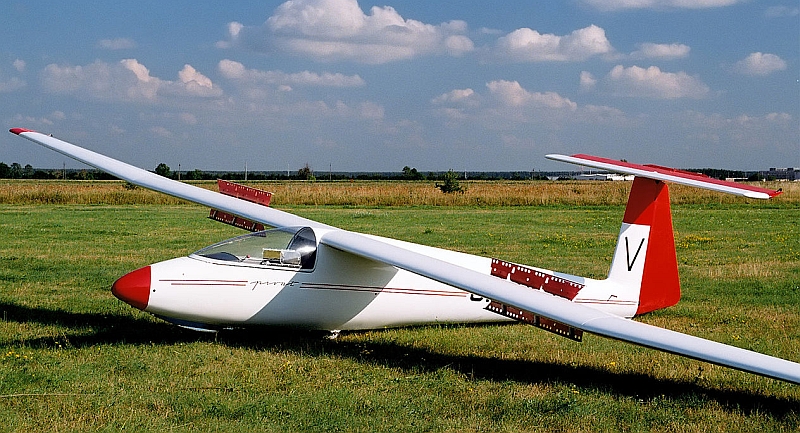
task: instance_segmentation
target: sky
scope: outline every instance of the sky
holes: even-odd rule
[[[0,19],[0,122],[6,126],[38,130],[150,170],[163,161],[174,170],[292,170],[308,165],[315,171],[400,171],[405,165],[423,171],[502,171],[565,170],[570,166],[544,159],[546,153],[581,153],[682,168],[765,169],[771,167],[800,167],[800,3],[796,0],[588,0],[532,1],[311,0],[230,2],[141,0],[134,2],[9,0]],[[44,168],[82,165],[6,132],[0,135],[0,161]]]

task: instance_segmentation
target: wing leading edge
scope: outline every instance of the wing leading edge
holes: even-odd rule
[[[113,175],[119,178],[140,186],[203,205],[228,212],[272,227],[305,226],[320,228],[329,227],[323,224],[275,209],[265,207],[260,205],[184,183],[173,180],[80,147],[48,135],[20,128],[13,128],[11,132],[43,146]]]

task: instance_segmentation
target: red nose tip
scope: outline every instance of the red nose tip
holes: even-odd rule
[[[118,279],[112,286],[112,294],[119,299],[140,310],[145,310],[148,304],[150,291],[151,273],[150,266],[147,266],[131,272]]]

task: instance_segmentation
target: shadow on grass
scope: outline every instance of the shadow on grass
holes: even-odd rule
[[[786,419],[796,416],[800,404],[797,400],[781,398],[744,391],[710,388],[699,383],[661,379],[642,374],[618,372],[588,366],[446,354],[423,348],[411,347],[391,342],[347,341],[324,339],[322,333],[292,329],[260,327],[220,332],[216,335],[186,330],[168,323],[111,314],[78,313],[0,303],[0,311],[6,321],[73,328],[73,334],[9,341],[9,345],[18,344],[33,348],[53,347],[57,343],[78,348],[106,344],[153,344],[166,345],[201,341],[214,342],[232,347],[260,350],[290,351],[309,356],[339,356],[416,373],[433,372],[442,369],[451,369],[471,379],[535,384],[542,383],[560,383],[645,400],[666,396],[679,401],[713,400],[728,410],[751,414],[768,414],[778,419]],[[503,326],[499,325],[464,325],[469,326]]]

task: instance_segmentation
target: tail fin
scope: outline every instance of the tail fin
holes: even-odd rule
[[[680,288],[668,188],[664,182],[636,176],[633,183],[608,278],[622,287],[625,292],[620,297],[626,299],[638,299],[637,315],[674,305],[680,300]]]
[[[680,289],[668,191],[665,181],[756,199],[771,199],[782,192],[759,187],[720,180],[700,174],[653,165],[642,165],[582,154],[569,156],[552,154],[546,158],[635,176],[607,282],[615,283],[608,287],[613,293],[592,293],[596,297],[600,294],[607,294],[616,301],[638,305],[635,314],[641,314],[676,304],[680,297]]]

